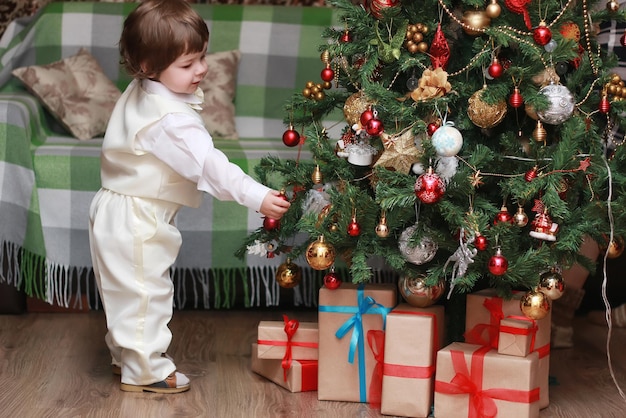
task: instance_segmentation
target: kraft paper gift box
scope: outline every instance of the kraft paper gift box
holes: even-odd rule
[[[502,355],[488,346],[484,346],[455,342],[438,352],[437,357],[434,402],[434,413],[436,417],[453,418],[457,417],[478,418],[487,417],[516,418],[539,417],[539,410],[538,353],[534,352],[525,357]]]
[[[514,292],[513,297],[508,300],[498,297],[494,289],[485,289],[480,291],[468,294],[466,300],[466,317],[465,342],[471,344],[488,345],[495,349],[498,349],[500,322],[502,318],[525,318],[520,307],[521,296],[526,292]],[[541,391],[540,396],[540,409],[549,406],[549,367],[550,347],[551,311],[544,319],[534,321],[538,328],[536,333],[534,350],[539,354],[539,379]]]
[[[258,326],[257,345],[257,354],[259,358],[268,359],[281,359],[288,357],[298,360],[318,360],[318,328],[317,323],[309,322],[303,322],[283,316],[283,321],[260,321]]]
[[[536,335],[538,328],[534,320],[528,319],[517,319],[505,318],[500,321],[500,325],[498,343],[498,353],[501,354],[521,357],[525,357],[534,350]]]
[[[331,290],[324,287],[320,289],[318,303],[319,353],[318,400],[329,400],[380,403],[382,379],[382,346],[384,342],[384,329],[387,315],[395,305],[397,299],[396,286],[389,284],[379,284],[357,285],[350,283],[344,283],[337,289]]]
[[[283,368],[283,361],[278,359],[260,359],[257,355],[257,344],[253,342],[251,350],[251,367],[252,371],[260,375],[293,393],[298,392],[313,391],[317,390],[318,374],[318,362],[315,360],[292,360],[287,369]]]
[[[430,415],[433,398],[433,385],[435,372],[436,352],[443,347],[444,335],[444,306],[436,305],[426,308],[419,308],[406,304],[400,304],[388,314],[385,335],[381,414],[414,417],[426,417]]]

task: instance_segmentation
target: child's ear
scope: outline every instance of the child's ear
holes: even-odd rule
[[[156,78],[156,74],[150,70],[145,62],[143,63],[141,63],[140,67],[142,72],[145,76],[145,78],[152,79]]]

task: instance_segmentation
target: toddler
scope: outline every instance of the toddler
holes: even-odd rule
[[[126,19],[119,44],[122,63],[133,79],[115,106],[103,142],[101,158],[102,187],[93,199],[90,209],[90,244],[94,271],[106,317],[108,332],[105,339],[111,353],[113,369],[121,373],[121,391],[176,393],[189,390],[189,378],[177,371],[173,360],[165,354],[172,338],[168,325],[173,313],[173,285],[169,272],[180,250],[181,236],[173,221],[181,206],[199,207],[204,191],[222,200],[233,200],[272,218],[280,219],[290,205],[278,193],[252,179],[215,147],[197,111],[202,103],[202,91],[197,87],[207,72],[206,55],[209,36],[207,25],[185,0],[148,0],[141,3]]]

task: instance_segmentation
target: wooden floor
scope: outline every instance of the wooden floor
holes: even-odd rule
[[[192,385],[191,391],[178,395],[132,394],[119,391],[119,377],[111,374],[108,353],[103,341],[105,324],[103,312],[94,311],[87,313],[31,313],[20,315],[0,315],[0,418],[81,417],[220,417],[299,417],[380,417],[380,413],[366,404],[318,401],[315,392],[292,394],[250,371],[250,345],[256,338],[256,327],[259,320],[281,320],[283,312],[303,321],[316,321],[316,313],[312,311],[285,312],[269,311],[176,311],[171,326],[175,337],[168,353],[175,358],[178,368],[190,377]],[[583,418],[598,417],[626,417],[626,401],[621,398],[609,374],[605,352],[606,330],[578,317],[575,349],[553,351],[551,361],[551,405],[540,413],[542,418],[553,417]],[[612,355],[618,381],[621,386],[626,386],[626,329],[615,329],[612,335]]]

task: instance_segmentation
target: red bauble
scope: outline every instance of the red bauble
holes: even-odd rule
[[[329,64],[327,64],[326,68],[323,69],[321,73],[321,79],[326,82],[331,82],[334,78],[334,71],[331,69]]]
[[[610,110],[610,103],[606,95],[603,95],[599,104],[599,111],[604,114],[607,114]]]
[[[537,177],[538,173],[538,167],[536,166],[526,172],[524,176],[524,178],[526,182],[530,182]]]
[[[620,38],[620,43],[622,46],[626,46],[626,31],[625,31]]]
[[[370,109],[368,109],[363,112],[362,112],[360,116],[360,120],[361,126],[365,127],[369,121],[373,119],[374,117],[374,112]]]
[[[490,273],[496,276],[500,276],[505,274],[508,269],[508,261],[502,254],[501,250],[498,248],[496,252],[489,260],[488,265],[488,269]]]
[[[382,121],[376,118],[371,118],[367,123],[365,127],[366,129],[367,134],[371,136],[377,136],[379,135],[383,132],[384,128]]]
[[[360,226],[356,220],[357,219],[353,217],[351,221],[348,225],[347,230],[348,235],[355,237],[360,235],[361,230]]]
[[[427,126],[427,134],[430,136],[432,136],[439,127],[439,125],[435,123],[429,123]]]
[[[524,102],[523,98],[517,87],[515,87],[513,92],[509,98],[509,104],[514,108],[519,108]]]
[[[343,34],[341,36],[339,40],[342,43],[348,43],[352,41],[352,37],[349,31],[347,30],[345,30]]]
[[[545,25],[545,22],[541,22],[539,26],[533,32],[533,38],[536,43],[541,46],[544,46],[549,43],[552,38],[551,30]]]
[[[331,271],[325,275],[323,279],[324,285],[327,289],[334,290],[340,287],[342,283],[341,279],[338,276],[334,271]]]
[[[494,225],[498,223],[503,222],[513,223],[514,221],[512,216],[508,210],[506,206],[502,206],[499,213],[496,216],[494,220]]]
[[[491,77],[496,78],[498,78],[503,74],[504,68],[499,62],[496,57],[495,59],[494,57],[492,64],[488,67],[488,73]]]
[[[283,142],[286,146],[291,147],[297,146],[300,142],[300,134],[295,130],[291,127],[290,129],[286,130],[283,134],[282,138]]]
[[[433,167],[429,167],[428,171],[417,178],[414,189],[417,198],[423,203],[430,204],[438,202],[443,196],[446,189],[445,184],[438,174],[434,173]]]
[[[487,249],[489,244],[488,240],[485,236],[481,235],[477,235],[475,238],[474,243],[475,248],[480,251],[483,251]]]
[[[280,220],[267,217],[264,217],[263,224],[263,228],[267,231],[271,231],[276,230],[280,228]]]
[[[369,3],[369,7],[370,11],[376,18],[380,19],[383,17],[381,13],[382,10],[391,7],[397,6],[401,2],[398,0],[371,0]]]

